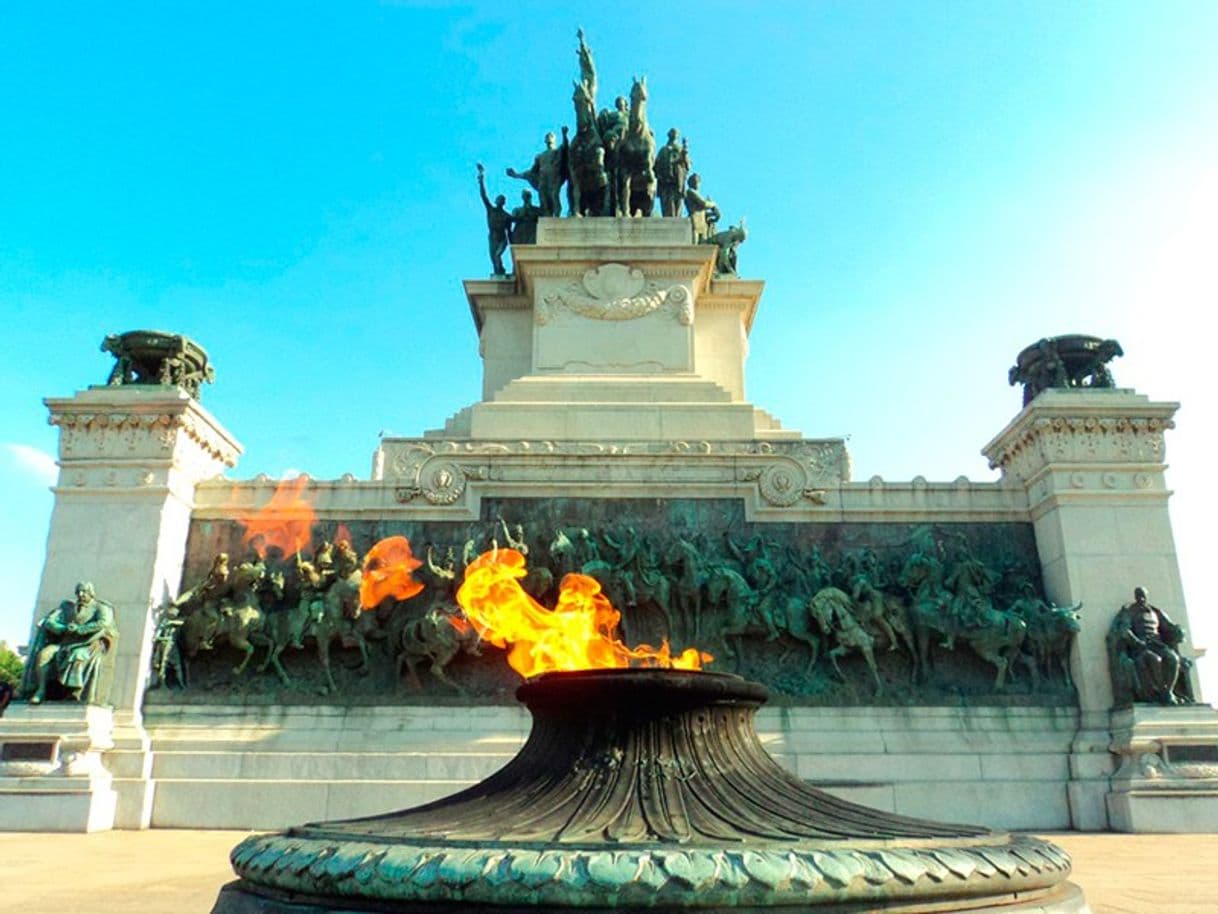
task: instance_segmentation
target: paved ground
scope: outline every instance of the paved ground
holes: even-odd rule
[[[0,834],[0,912],[8,914],[207,914],[220,886],[232,878],[226,853],[246,832],[157,830],[141,832],[109,832],[90,835]],[[1218,834],[1183,836],[1136,836],[1066,834],[1046,835],[1067,849],[1075,857],[1074,881],[1082,886],[1095,914],[1216,914],[1218,910]]]

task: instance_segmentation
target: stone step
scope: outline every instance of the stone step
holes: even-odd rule
[[[103,831],[112,828],[115,820],[116,794],[107,784],[95,785],[82,790],[75,784],[67,785],[64,778],[49,778],[40,780],[59,781],[58,785],[25,785],[16,788],[0,785],[0,831],[81,832]]]
[[[470,435],[471,407],[464,407],[446,420],[443,430],[443,435],[466,436]],[[425,437],[433,436],[433,432],[425,432]],[[440,433],[437,429],[435,434]]]
[[[474,406],[471,418],[471,433],[474,438],[498,439],[502,438],[591,441],[646,441],[751,440],[757,435],[752,406],[746,403],[685,402],[681,403],[649,402],[587,402],[575,404],[519,401],[485,403]],[[516,434],[507,436],[509,428]]]
[[[523,402],[556,404],[577,403],[636,403],[657,404],[730,403],[734,400],[727,390],[715,383],[696,376],[669,377],[609,375],[569,375],[541,376],[535,375],[514,380],[495,393],[492,400],[497,403],[516,403]]]
[[[220,779],[158,779],[153,799],[150,825],[154,828],[278,829],[309,822],[374,815],[412,807],[435,800],[472,785],[473,781],[421,781],[353,779],[328,781]]]
[[[156,751],[153,758],[152,775],[155,779],[242,780],[277,780],[340,781],[354,778],[391,781],[475,781],[483,779],[505,765],[515,754],[511,751],[490,753],[388,752],[190,752]]]

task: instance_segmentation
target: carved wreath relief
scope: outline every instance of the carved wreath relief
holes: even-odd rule
[[[535,311],[535,321],[539,324],[549,323],[559,311],[565,310],[590,319],[617,321],[639,319],[669,304],[680,323],[687,326],[693,322],[692,299],[687,289],[679,285],[664,289],[654,280],[648,280],[642,270],[617,263],[609,263],[586,271],[581,279],[556,292],[546,295]]]

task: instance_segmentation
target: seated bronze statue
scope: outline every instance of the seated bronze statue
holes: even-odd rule
[[[76,587],[74,600],[65,600],[38,623],[22,688],[32,705],[56,698],[99,704],[107,700],[118,634],[112,606],[96,597],[92,583],[81,582]]]
[[[1134,593],[1134,601],[1121,609],[1114,619],[1108,635],[1108,644],[1115,699],[1118,705],[1133,702],[1155,703],[1169,705],[1190,703],[1194,701],[1188,674],[1193,662],[1181,654],[1180,649],[1184,639],[1184,629],[1175,623],[1161,610],[1149,603],[1146,588],[1136,587]]]

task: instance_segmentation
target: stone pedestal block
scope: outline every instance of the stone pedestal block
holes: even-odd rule
[[[748,336],[764,283],[712,275],[716,248],[693,243],[688,219],[540,220],[538,243],[514,250],[515,275],[509,279],[466,281],[465,288],[479,336],[479,349],[484,361],[483,399],[455,415],[435,436],[490,440],[532,438],[566,440],[798,439],[797,435],[745,401],[744,374]]]
[[[35,623],[71,594],[77,581],[91,580],[99,597],[113,605],[119,634],[112,686],[106,699],[114,709],[110,727],[118,726],[123,777],[121,819],[132,827],[147,827],[149,806],[147,737],[142,731],[140,712],[149,667],[154,629],[152,610],[176,594],[179,585],[196,485],[234,465],[242,448],[197,401],[178,387],[131,385],[87,389],[70,398],[46,400],[52,424],[60,427],[59,475],[44,568],[36,606]],[[104,713],[99,709],[47,704],[24,712],[36,715],[52,736],[55,714]],[[91,827],[110,827],[114,820],[114,791],[107,786],[111,809],[107,816],[89,812]],[[25,780],[12,789],[41,789]],[[42,802],[29,795],[21,803]]]
[[[1218,832],[1218,713],[1209,705],[1166,706],[1139,705],[1113,712],[1111,751],[1118,761],[1106,802],[1112,828],[1121,832]]]
[[[113,712],[99,707],[62,703],[37,706],[14,704],[0,721],[0,831],[47,831],[86,832],[110,829],[114,826],[117,801],[112,776],[103,763],[103,754],[113,747]]]
[[[1119,608],[1132,600],[1134,586],[1148,587],[1154,603],[1187,628],[1187,617],[1168,512],[1164,432],[1172,427],[1178,403],[1153,402],[1130,389],[1045,389],[983,450],[993,467],[1002,469],[1002,485],[1026,491],[1048,597],[1060,606],[1082,602],[1082,628],[1072,646],[1071,671],[1080,699],[1080,728],[1072,755],[1070,794],[1074,827],[1088,830],[1108,827],[1108,779],[1112,772],[1108,715],[1114,701],[1105,638]]]

